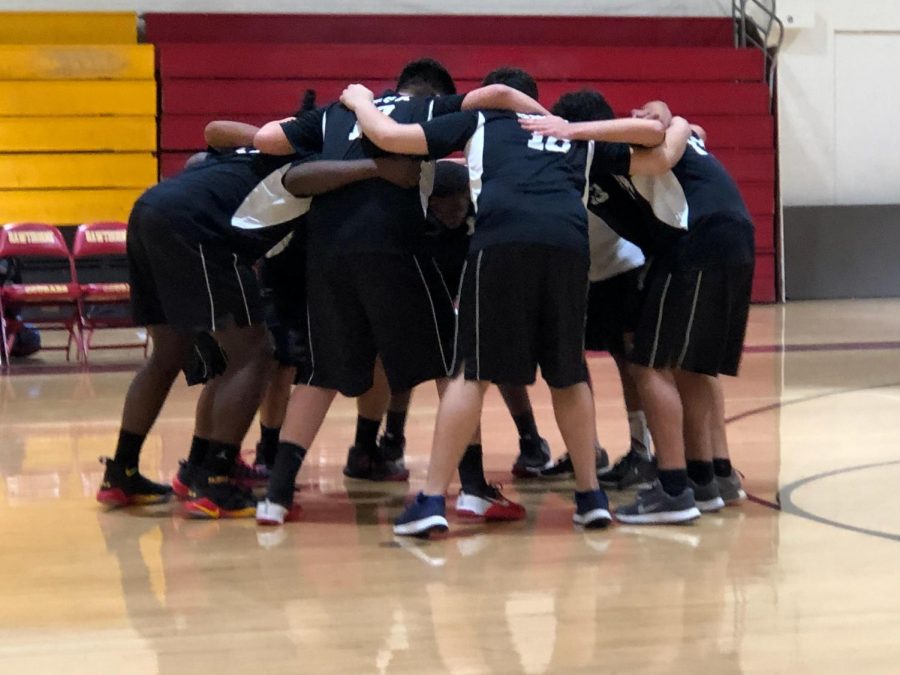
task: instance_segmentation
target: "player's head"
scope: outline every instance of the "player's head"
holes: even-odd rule
[[[456,93],[456,88],[452,77],[445,67],[436,60],[429,58],[423,58],[410,62],[404,67],[397,80],[397,91],[418,96],[430,96],[451,95]]]
[[[605,99],[599,92],[589,89],[583,89],[579,91],[564,94],[550,110],[553,114],[572,122],[596,121],[613,119],[615,115],[611,107]]]
[[[532,76],[525,71],[521,69],[513,67],[502,67],[494,70],[487,74],[481,85],[486,86],[492,84],[503,84],[526,94],[534,99],[538,99],[538,88],[536,82]]]
[[[298,118],[302,113],[314,110],[316,109],[316,101],[317,95],[315,89],[307,89],[304,93],[300,106],[295,114]]]
[[[429,203],[428,214],[430,221],[435,221],[442,226],[448,229],[455,229],[464,223],[470,209],[469,182],[468,169],[463,165],[453,161],[438,161],[435,166],[435,175],[433,189]]]

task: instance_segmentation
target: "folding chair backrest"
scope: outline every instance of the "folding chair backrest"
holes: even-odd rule
[[[31,257],[56,258],[70,258],[69,250],[61,233],[56,227],[42,223],[11,223],[3,226],[0,232],[0,257],[14,257],[18,258]]]
[[[126,255],[126,235],[127,227],[125,223],[112,221],[81,224],[77,229],[73,245],[73,257],[76,259],[88,257],[121,256]]]

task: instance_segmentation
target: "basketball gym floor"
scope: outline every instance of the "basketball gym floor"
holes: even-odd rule
[[[437,398],[430,385],[416,391],[408,429],[410,486],[345,481],[340,472],[356,421],[353,401],[338,400],[300,475],[301,522],[264,530],[251,521],[199,522],[180,518],[178,504],[106,513],[93,500],[103,470],[96,457],[112,453],[124,395],[138,352],[94,354],[91,371],[62,371],[58,353],[0,376],[0,673],[556,673],[896,673],[900,667],[900,414],[900,300],[819,302],[754,307],[742,375],[725,383],[732,455],[751,496],[750,502],[680,527],[614,527],[584,534],[571,527],[571,484],[513,483],[508,472],[517,451],[515,429],[495,391],[489,392],[483,416],[486,462],[491,476],[530,508],[526,522],[486,526],[453,522],[449,538],[427,542],[393,539],[389,522],[424,477]],[[179,382],[147,442],[141,468],[152,479],[168,479],[188,450],[195,393]],[[612,360],[598,354],[589,361],[596,385],[601,438],[615,460],[626,448],[627,428]],[[563,450],[543,383],[531,390],[540,428],[557,455]],[[631,495],[612,493],[615,504]]]

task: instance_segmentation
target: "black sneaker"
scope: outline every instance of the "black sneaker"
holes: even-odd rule
[[[101,486],[96,496],[98,502],[107,506],[118,507],[163,503],[170,499],[173,492],[170,486],[154,482],[141,475],[137,467],[127,468],[108,457],[101,457],[100,462],[106,466]]]
[[[373,468],[371,480],[382,482],[406,482],[409,478],[410,472],[405,466],[404,456],[405,450],[405,438],[398,439],[383,434],[379,439],[378,446],[379,456]]]
[[[193,484],[196,467],[185,460],[180,460],[178,470],[172,481],[172,488],[175,495],[180,499],[184,500],[189,499],[191,486]]]
[[[565,453],[550,466],[540,471],[539,476],[546,479],[570,479],[574,477],[574,468],[569,454]],[[596,468],[598,478],[605,475],[611,470],[609,467],[609,456],[605,449],[597,447]]]
[[[552,455],[547,441],[539,437],[536,441],[519,439],[520,453],[512,468],[512,474],[518,478],[532,478],[540,476],[542,471],[552,466]]]
[[[600,484],[603,488],[624,490],[629,488],[646,489],[656,480],[657,474],[655,459],[646,459],[642,454],[632,447],[626,455],[622,456],[608,472],[598,476]]]
[[[371,479],[373,468],[377,460],[377,448],[370,449],[354,445],[349,448],[346,463],[343,469],[343,474],[350,478],[365,480]]]
[[[256,513],[256,500],[250,490],[240,487],[229,475],[214,475],[202,468],[197,467],[189,499],[185,506],[186,512],[190,517],[208,519],[231,518],[245,518],[254,517]]]

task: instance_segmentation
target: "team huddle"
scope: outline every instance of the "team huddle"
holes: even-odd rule
[[[406,65],[394,90],[377,97],[362,85],[349,85],[339,101],[317,109],[310,95],[296,115],[258,127],[234,122],[211,122],[205,131],[209,151],[191,159],[183,172],[148,190],[135,204],[127,228],[134,319],[148,328],[155,349],[128,389],[116,453],[106,464],[98,501],[113,506],[162,502],[177,494],[192,518],[255,517],[261,525],[280,525],[296,516],[295,479],[337,393],[358,399],[357,429],[343,472],[351,479],[406,482],[404,425],[413,387],[434,379],[440,399],[425,486],[394,523],[394,534],[420,536],[448,530],[445,495],[456,473],[462,485],[454,506],[459,516],[503,521],[524,519],[525,511],[485,478],[479,428],[484,391],[496,383],[519,432],[519,453],[511,472],[521,480],[575,479],[575,526],[602,529],[615,519],[630,524],[682,523],[746,498],[729,458],[720,375],[737,375],[747,323],[754,258],[753,224],[734,181],[705,146],[705,133],[655,100],[619,120],[600,93],[588,89],[566,94],[548,111],[539,104],[536,81],[518,68],[502,68],[487,74],[482,87],[458,96],[451,76],[438,62],[424,58]],[[180,371],[201,387],[191,447],[170,487],[150,481],[138,471],[140,449]],[[607,350],[619,368],[631,436],[630,450],[612,466],[597,437],[594,401],[584,350]],[[548,386],[566,452],[554,461],[536,426],[527,391],[539,371]],[[239,447],[259,410],[260,439],[253,464],[242,461]],[[636,488],[634,500],[611,513],[605,489]]]

